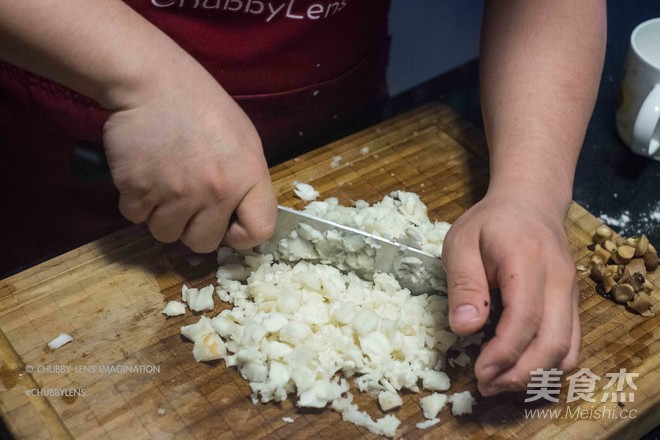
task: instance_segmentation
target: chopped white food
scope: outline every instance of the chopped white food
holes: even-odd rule
[[[349,393],[347,398],[340,398],[332,402],[332,408],[342,414],[342,419],[366,428],[372,433],[388,437],[394,437],[397,429],[401,422],[394,415],[387,415],[374,421],[365,411],[360,411],[356,405],[352,403],[353,394]]]
[[[219,283],[223,280],[246,281],[248,274],[247,270],[243,265],[235,264],[228,264],[221,266],[217,269],[216,275]]]
[[[300,182],[294,182],[294,192],[296,196],[305,201],[312,201],[319,197],[319,192],[312,186],[308,184]]]
[[[216,333],[214,328],[211,323],[211,319],[205,316],[201,316],[199,321],[197,323],[181,327],[181,334],[193,342],[198,339],[204,336]]]
[[[444,391],[449,389],[450,385],[450,381],[448,376],[444,372],[440,371],[430,370],[422,372],[421,376],[423,381],[422,388],[433,391]]]
[[[339,155],[333,157],[330,164],[332,168],[337,168],[340,164],[342,159],[343,158]]]
[[[294,419],[290,417],[282,417],[282,421],[286,423],[294,423]]]
[[[57,337],[48,343],[48,347],[53,350],[55,350],[72,341],[73,339],[69,334],[65,333],[60,333]]]
[[[213,294],[216,290],[212,284],[201,289],[193,288],[189,288],[184,284],[182,288],[182,298],[184,302],[187,302],[189,308],[194,311],[212,310],[214,307]]]
[[[184,303],[177,301],[169,301],[163,310],[162,313],[168,316],[176,316],[185,315],[186,307]]]
[[[370,150],[368,146],[365,146],[360,149],[360,154],[365,155],[367,155],[368,154]]]
[[[162,408],[162,407],[157,410],[157,415],[161,416],[165,414],[166,412],[165,408]]]
[[[395,408],[400,407],[403,403],[402,399],[399,394],[395,391],[381,391],[378,395],[378,401],[380,406],[383,411],[389,411]]]
[[[333,229],[320,233],[307,225],[302,225],[279,243],[279,251],[265,255],[253,251],[239,253],[222,247],[218,252],[218,286],[214,289],[221,300],[232,305],[211,319],[203,315],[197,323],[183,327],[180,332],[193,342],[195,360],[202,361],[223,358],[227,367],[235,367],[249,384],[254,404],[286,400],[290,394],[296,393],[298,407],[322,408],[329,406],[341,413],[343,419],[362,426],[379,435],[394,436],[400,421],[391,414],[375,421],[353,403],[347,378],[351,378],[356,390],[378,396],[379,404],[384,411],[392,410],[402,405],[401,390],[419,392],[421,387],[433,391],[449,390],[449,378],[443,371],[446,351],[480,343],[484,334],[459,337],[450,331],[448,320],[448,299],[436,292],[447,292],[443,273],[429,292],[413,296],[393,275],[378,272],[367,277],[359,271],[373,265],[374,244],[344,237]],[[372,206],[363,201],[356,202],[354,208],[340,207],[336,199],[310,203],[306,209],[311,213],[386,237],[404,240],[439,256],[449,224],[429,221],[424,205],[417,195],[398,191]],[[202,292],[183,286],[182,297],[191,305]],[[339,264],[333,257],[339,254],[344,258]]]
[[[460,367],[464,367],[470,364],[471,363],[471,359],[470,358],[465,352],[461,352],[457,357],[448,359],[448,363],[449,363],[451,367],[459,366]]]
[[[417,194],[401,191],[395,191],[378,202],[372,205],[362,200],[356,201],[353,207],[341,206],[337,198],[329,198],[323,201],[315,201],[309,204],[302,210],[306,213],[352,227],[387,238],[397,240],[422,249],[440,257],[442,249],[442,242],[451,224],[444,222],[431,222],[427,214],[427,209]]]
[[[224,358],[226,355],[226,347],[224,342],[217,334],[213,333],[214,334],[207,334],[194,340],[193,356],[197,362],[215,360]]]
[[[469,391],[464,391],[464,392],[452,394],[448,399],[449,402],[452,403],[452,414],[456,416],[466,414],[472,414],[472,407],[476,402]]]
[[[424,417],[427,419],[435,419],[439,413],[446,404],[448,399],[447,395],[439,393],[434,393],[421,399],[420,400],[420,405],[422,409]]]
[[[419,429],[426,429],[433,426],[438,424],[441,420],[438,418],[434,418],[422,422],[416,423],[417,424],[415,426]]]

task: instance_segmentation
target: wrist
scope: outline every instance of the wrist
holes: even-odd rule
[[[567,214],[572,202],[572,181],[568,184],[554,180],[541,180],[517,176],[512,179],[491,179],[486,197],[500,204],[513,204],[530,208],[535,210],[547,217],[551,217],[563,221]]]

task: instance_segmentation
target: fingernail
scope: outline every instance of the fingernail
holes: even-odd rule
[[[452,325],[464,325],[469,323],[475,320],[478,316],[478,312],[475,306],[471,304],[465,304],[460,306],[453,312],[452,318]]]
[[[481,376],[480,381],[485,383],[489,383],[500,371],[499,367],[495,365],[491,365],[483,368]]]

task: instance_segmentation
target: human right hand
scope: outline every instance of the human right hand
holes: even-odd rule
[[[166,242],[181,241],[195,252],[212,252],[223,239],[226,244],[238,249],[249,248],[269,238],[274,228],[277,205],[259,137],[252,123],[240,108],[201,66],[191,63],[180,63],[177,70],[169,70],[127,96],[127,104],[111,112],[104,127],[104,145],[114,183],[120,194],[119,209],[126,218],[135,223],[145,222],[156,240]],[[235,221],[229,221],[235,212]]]
[[[18,2],[0,0],[0,59],[61,83],[99,103],[110,114],[104,128],[104,142],[112,176],[120,194],[119,208],[124,216],[136,223],[145,222],[157,240],[172,242],[180,239],[194,251],[211,252],[224,237],[227,244],[237,248],[248,248],[268,238],[274,227],[276,204],[259,138],[252,124],[238,106],[202,66],[165,34],[120,0],[93,2],[78,0],[58,3],[58,8],[44,8],[41,0],[28,0]],[[230,225],[231,214],[236,214],[237,220]]]

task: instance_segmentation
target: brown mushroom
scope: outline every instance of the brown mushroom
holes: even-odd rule
[[[617,235],[618,236],[613,237],[612,240],[617,246],[622,246],[627,244],[626,240],[622,237]]]
[[[643,285],[643,291],[650,294],[655,288],[655,287],[649,280],[645,280],[644,284]]]
[[[606,240],[608,240],[612,238],[613,234],[612,230],[608,227],[604,225],[600,225],[596,230],[593,237],[594,242],[599,244]]]
[[[634,258],[626,265],[632,274],[639,272],[641,274],[646,277],[646,269],[643,258]]]
[[[604,275],[603,284],[603,288],[605,292],[609,294],[612,290],[617,284],[613,276],[609,274]]]
[[[615,263],[620,264],[625,264],[629,262],[633,257],[635,252],[635,248],[631,246],[627,245],[622,245],[617,248],[616,252],[612,254],[612,259]]]
[[[628,283],[631,279],[631,273],[630,271],[625,265],[621,276],[617,279],[617,283],[620,284],[624,284]]]
[[[630,279],[629,283],[633,288],[635,292],[640,292],[643,288],[644,282],[645,284],[645,279],[643,275],[641,273],[637,272],[633,273]]]
[[[599,245],[598,247],[597,245],[594,251],[596,256],[598,256],[603,262],[607,263],[613,255],[605,249]]]
[[[607,267],[612,273],[615,280],[618,281],[622,277],[625,267],[624,265],[617,264],[613,264],[611,265],[607,265]]]
[[[629,284],[619,284],[614,286],[612,290],[612,295],[614,300],[620,303],[625,303],[632,300],[635,294],[633,287]]]
[[[617,251],[617,247],[612,241],[608,240],[606,240],[600,245],[611,254]]]
[[[649,248],[643,257],[644,264],[648,272],[652,272],[656,270],[659,264],[658,260],[658,256],[656,252],[651,250],[651,246],[649,244]]]
[[[601,263],[597,263],[592,266],[590,271],[590,275],[591,279],[597,282],[602,282],[607,274],[612,274],[611,270],[608,267]]]
[[[648,317],[656,316],[651,310],[652,305],[651,299],[649,295],[642,291],[636,294],[633,299],[627,302],[627,305],[634,310],[643,316]]]
[[[636,257],[640,257],[644,255],[648,250],[649,245],[649,241],[645,234],[642,234],[639,238],[634,241],[636,241],[635,248],[635,252],[634,256]]]

